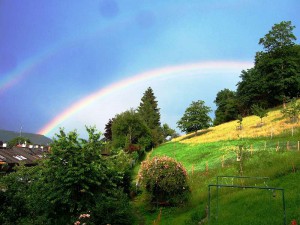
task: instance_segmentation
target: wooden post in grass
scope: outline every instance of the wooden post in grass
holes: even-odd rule
[[[279,140],[277,143],[276,152],[278,152],[280,147],[279,146]]]
[[[250,151],[251,153],[251,157],[253,153],[253,145],[251,144]]]
[[[223,169],[224,167],[224,155],[223,155],[221,160],[222,166]]]
[[[272,127],[270,134],[270,135],[271,140],[273,136],[273,129]]]
[[[288,152],[289,149],[289,141],[287,141],[286,148]]]
[[[294,162],[292,162],[293,170],[294,174],[296,172]]]

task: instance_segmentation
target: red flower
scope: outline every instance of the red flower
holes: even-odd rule
[[[297,221],[295,219],[291,221],[291,225],[297,225]]]

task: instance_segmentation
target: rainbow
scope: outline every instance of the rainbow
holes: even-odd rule
[[[73,104],[62,112],[41,128],[38,132],[40,134],[47,135],[56,128],[64,121],[71,117],[73,115],[94,102],[98,99],[103,98],[109,95],[118,90],[123,89],[129,86],[146,80],[153,79],[160,77],[169,76],[173,76],[187,74],[195,74],[206,71],[215,72],[224,71],[241,70],[253,67],[253,63],[248,62],[236,61],[213,61],[209,62],[203,62],[191,63],[179,65],[168,66],[151,70],[145,72],[139,73],[128,78],[122,80],[100,89],[81,99]]]
[[[0,93],[3,92],[12,87],[19,82],[32,74],[33,71],[44,63],[48,61],[52,57],[54,57],[61,52],[66,50],[75,44],[77,44],[86,39],[94,37],[98,35],[104,35],[105,33],[109,33],[114,32],[119,29],[128,25],[129,22],[126,20],[122,20],[122,22],[118,23],[111,27],[107,26],[101,28],[95,29],[93,27],[87,28],[84,34],[80,34],[79,37],[74,38],[72,37],[68,37],[64,40],[59,41],[49,46],[40,52],[33,56],[25,60],[12,71],[9,73],[3,75],[5,76],[0,77]]]

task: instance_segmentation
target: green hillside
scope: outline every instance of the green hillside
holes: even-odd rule
[[[256,121],[254,117],[244,118],[245,126],[241,132],[234,129],[236,125],[235,121],[212,128],[207,132],[199,132],[197,136],[192,135],[187,140],[187,136],[165,144],[155,149],[147,157],[162,156],[169,156],[174,158],[185,166],[188,171],[191,194],[189,202],[179,207],[155,207],[146,202],[147,195],[143,192],[136,197],[133,203],[138,216],[138,224],[216,224],[236,224],[240,225],[245,224],[290,224],[292,220],[300,221],[300,148],[299,144],[300,138],[300,124],[291,124],[279,114],[279,110],[275,110],[270,113],[270,117],[266,118],[264,127],[256,127]],[[209,190],[208,185],[217,183],[217,176],[219,176],[219,184],[239,187],[223,187],[217,188],[213,185],[210,190],[211,202],[208,201]],[[228,138],[229,130],[228,126],[232,128],[233,138]],[[216,132],[216,139],[204,135],[212,135]],[[255,188],[245,188],[248,187],[261,187],[261,189]],[[208,213],[210,213],[210,219],[208,223]],[[259,135],[253,135],[253,132],[259,133]],[[274,132],[270,135],[271,127]],[[238,131],[241,135],[235,135]],[[250,178],[238,178],[242,176]]]

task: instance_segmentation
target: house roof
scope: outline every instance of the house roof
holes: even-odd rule
[[[9,164],[18,164],[23,163],[26,165],[33,165],[37,163],[37,160],[41,159],[45,155],[46,151],[40,148],[39,149],[35,148],[29,149],[31,148],[18,147],[17,147],[10,148],[0,148],[0,164],[6,163]]]

